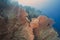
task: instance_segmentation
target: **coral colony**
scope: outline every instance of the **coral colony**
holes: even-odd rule
[[[36,10],[33,8],[26,6],[22,7],[24,6],[20,6],[16,5],[19,4],[17,2],[12,4],[13,3],[10,4],[9,2],[9,5],[7,1],[9,0],[5,1],[6,0],[0,0],[0,40],[60,40],[58,37],[58,34],[57,33],[52,26],[54,23],[52,19],[47,17],[48,16],[41,15],[41,11],[40,10]]]

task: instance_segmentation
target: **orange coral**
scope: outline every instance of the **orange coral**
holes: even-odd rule
[[[38,18],[39,22],[43,24],[43,23],[47,22],[47,19],[49,19],[45,16],[39,16]]]
[[[30,21],[30,26],[33,28],[37,28],[39,25],[39,20],[37,18],[33,18],[31,22]]]

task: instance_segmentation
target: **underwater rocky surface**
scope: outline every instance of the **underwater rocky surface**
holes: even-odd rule
[[[54,21],[51,18],[48,18],[47,16],[44,16],[44,15],[39,15],[39,12],[41,14],[41,11],[40,10],[36,10],[34,8],[30,8],[30,7],[21,7],[16,5],[9,5],[9,6],[5,6],[5,5],[3,7],[0,7],[0,40],[60,40],[58,37],[58,35],[57,32],[54,30],[54,28],[52,27],[54,23]],[[3,0],[0,4],[2,6],[1,3],[3,3]],[[35,12],[36,14],[34,14]],[[5,2],[6,3],[6,2]],[[8,4],[7,4],[8,5]],[[5,7],[5,8],[4,8]]]

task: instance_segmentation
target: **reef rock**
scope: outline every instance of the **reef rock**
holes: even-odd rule
[[[39,24],[37,28],[34,28],[34,30],[35,40],[58,40],[60,39],[56,36],[58,36],[57,32],[53,29],[52,25],[54,22],[49,18],[45,16],[40,16],[37,18],[35,19],[40,21],[37,23]],[[35,24],[37,22],[36,20]],[[33,21],[35,21],[34,19]],[[33,23],[32,25],[34,25]]]

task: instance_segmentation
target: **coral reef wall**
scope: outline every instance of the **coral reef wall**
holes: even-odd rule
[[[2,0],[4,1],[0,0],[0,40],[58,40],[60,39],[56,36],[58,36],[57,32],[53,29],[52,25],[54,24],[53,20],[47,17],[48,16],[41,15],[41,11],[39,10],[35,10],[37,9],[26,6],[22,7],[24,6],[17,5],[18,3],[16,2],[12,4],[8,4],[7,5],[8,1]],[[2,6],[2,4],[3,4],[3,5]],[[15,4],[16,4],[16,5],[15,5]]]

